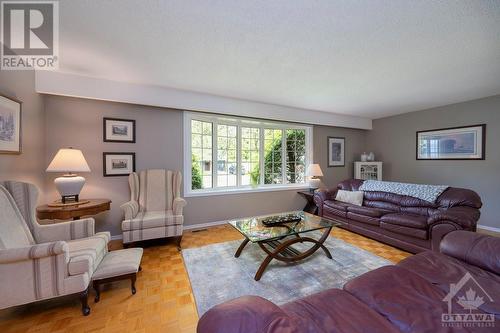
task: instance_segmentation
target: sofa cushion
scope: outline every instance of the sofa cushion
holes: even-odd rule
[[[69,275],[79,275],[88,272],[90,277],[91,276],[107,252],[107,245],[109,241],[109,233],[99,233],[91,237],[68,241],[69,256],[68,271]]]
[[[347,218],[357,221],[373,225],[378,226],[379,226],[380,222],[380,219],[378,218],[368,216],[355,213],[351,212],[347,212]]]
[[[350,281],[344,285],[344,290],[350,293],[384,317],[403,332],[450,332],[449,327],[441,327],[441,317],[443,313],[447,313],[447,307],[443,299],[446,294],[440,289],[421,277],[401,267],[393,266],[385,266],[362,275]]]
[[[392,224],[381,221],[379,226],[383,229],[391,231],[400,234],[417,238],[426,240],[428,235],[427,230],[410,227],[401,226],[401,225]]]
[[[342,202],[351,204],[359,206],[361,206],[363,202],[363,192],[361,191],[352,191],[338,190],[335,199]]]
[[[371,333],[393,333],[400,332],[383,317],[353,296],[343,290],[335,289],[331,289],[288,303],[282,306],[283,311],[293,318],[298,318],[297,322],[303,324],[297,328],[297,332],[326,332],[328,327],[338,333],[347,333],[366,332],[368,326]]]
[[[347,216],[346,217],[347,212],[342,210],[342,211],[332,208],[328,206],[324,206],[323,209],[323,216],[327,218],[332,217],[337,217],[346,218]]]
[[[411,214],[403,213],[393,213],[391,214],[387,214],[381,217],[381,222],[390,224],[399,225],[412,228],[427,229],[427,217],[420,215]]]
[[[453,283],[457,284],[468,272],[485,292],[494,300],[500,300],[500,276],[488,271],[472,265],[467,264],[459,260],[434,251],[426,251],[407,258],[398,263],[398,266],[405,268],[417,274],[442,290],[447,294],[450,290],[450,284]],[[492,302],[485,296],[480,294],[483,298],[484,303],[479,305],[479,309],[487,313],[494,314],[500,316],[500,302]]]
[[[350,212],[351,212],[362,215],[373,217],[379,217],[383,215],[381,211],[374,208],[367,207],[361,206],[350,206],[346,209]]]
[[[130,220],[124,220],[122,223],[122,231],[138,230],[152,228],[169,226],[170,225],[179,225],[183,223],[183,215],[173,215],[172,209],[167,211],[157,211],[139,212],[135,218]]]
[[[340,202],[342,201],[331,200],[327,200],[324,202],[324,206],[325,205],[338,210],[346,212],[348,207],[353,205],[348,203]]]

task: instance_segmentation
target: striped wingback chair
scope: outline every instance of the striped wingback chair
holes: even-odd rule
[[[186,201],[180,197],[180,189],[182,180],[182,176],[180,172],[161,169],[142,170],[139,174],[133,173],[129,175],[129,182],[131,193],[131,200],[121,206],[125,215],[125,219],[122,223],[123,241],[124,244],[139,241],[159,238],[174,237],[179,251],[183,230],[183,208],[186,204]]]
[[[110,236],[108,232],[94,233],[94,220],[90,218],[53,224],[41,225],[37,222],[35,215],[35,208],[38,196],[38,191],[35,185],[13,181],[2,181],[0,185],[0,275],[1,279],[0,288],[0,309],[70,294],[76,294],[80,297],[82,304],[82,314],[87,315],[91,312],[87,302],[89,283],[95,270],[107,252]]]

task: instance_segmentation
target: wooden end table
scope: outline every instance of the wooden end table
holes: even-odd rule
[[[298,191],[297,193],[306,199],[307,202],[305,207],[304,207],[303,211],[316,215],[318,212],[318,208],[315,203],[314,200],[314,192],[306,191]]]
[[[84,199],[86,200],[81,200],[82,204],[64,205],[66,206],[57,207],[49,206],[48,204],[42,205],[37,207],[36,211],[38,219],[44,219],[67,220],[72,219],[77,220],[84,216],[89,216],[98,214],[98,213],[106,211],[110,209],[111,200],[107,199]]]

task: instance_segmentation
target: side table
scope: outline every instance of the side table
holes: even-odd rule
[[[318,208],[314,202],[314,192],[306,191],[298,191],[297,193],[303,197],[307,200],[307,203],[303,210],[303,211],[316,215],[318,211]]]
[[[54,207],[47,204],[43,205],[37,207],[36,211],[38,219],[44,219],[67,220],[72,219],[77,220],[84,216],[95,215],[99,213],[110,209],[111,200],[107,199],[88,199],[84,200],[81,200],[82,204],[77,204]]]

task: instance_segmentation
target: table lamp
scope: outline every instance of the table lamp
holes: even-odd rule
[[[309,181],[310,192],[314,192],[315,189],[319,188],[321,180],[315,177],[322,177],[323,175],[322,171],[319,164],[309,164],[309,165],[306,171],[306,176],[310,176]]]
[[[64,148],[59,150],[46,170],[48,172],[56,172],[63,173],[63,176],[59,177],[54,180],[54,183],[61,197],[61,201],[64,205],[67,199],[72,199],[77,202],[79,201],[79,194],[85,183],[85,178],[75,174],[75,172],[89,172],[91,171],[81,151],[81,150],[71,148]]]

